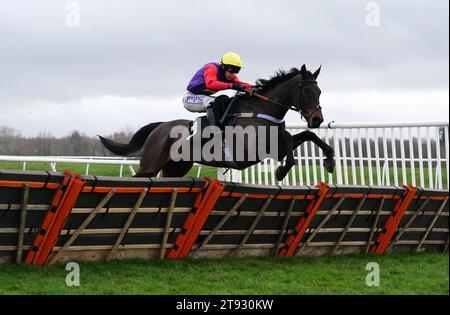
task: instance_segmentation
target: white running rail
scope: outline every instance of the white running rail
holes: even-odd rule
[[[275,177],[275,170],[281,163],[268,159],[243,171],[231,170],[223,174],[227,169],[218,169],[218,178],[222,180],[254,184],[291,186],[300,185],[314,185],[319,181],[330,183],[350,185],[368,185],[385,186],[408,184],[425,188],[438,189],[449,189],[449,122],[445,121],[435,122],[368,123],[325,123],[318,129],[310,129],[334,148],[336,165],[334,173],[329,175],[322,165],[324,158],[320,149],[311,142],[305,143],[298,147],[295,152],[296,164],[282,182],[277,181]],[[287,124],[288,131],[293,135],[307,129],[305,124]]]
[[[128,168],[128,169],[133,177],[136,173],[134,166],[139,166],[139,160],[120,157],[110,157],[88,156],[22,156],[0,155],[0,161],[9,162],[22,162],[22,170],[27,170],[27,162],[37,162],[48,163],[51,170],[56,171],[57,164],[85,164],[85,175],[89,175],[91,165],[118,165],[118,176],[123,177],[124,168]],[[197,177],[201,177],[201,165],[194,164],[197,168]],[[161,173],[157,176],[160,177]]]

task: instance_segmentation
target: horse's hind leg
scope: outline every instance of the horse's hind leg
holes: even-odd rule
[[[282,152],[286,152],[286,160],[284,165],[281,165],[276,169],[275,174],[278,181],[282,181],[294,164],[295,166],[295,161],[293,153],[293,149],[292,136],[287,131],[279,135],[279,147],[280,145],[279,151],[279,161],[283,161],[283,154],[280,154]]]
[[[140,167],[139,169],[135,176],[136,177],[156,177],[157,175],[162,169],[165,165],[169,159],[164,157],[160,155],[153,155],[156,157],[153,159],[146,160],[142,158],[141,159]]]
[[[173,143],[180,139],[171,137],[171,129],[177,127],[185,127],[187,131],[188,124],[184,121],[175,121],[171,123],[164,123],[160,125],[150,134],[145,143],[144,146],[140,161],[140,168],[137,176],[146,176],[150,175],[155,176],[162,170],[163,172],[163,176],[180,177],[184,176],[192,166],[192,162],[185,161],[173,162],[171,158],[171,148]]]
[[[169,136],[168,131],[164,127],[164,123],[158,127],[150,134],[145,143],[141,156],[139,169],[136,175],[138,177],[155,177],[171,159],[170,158],[170,152],[171,140]]]
[[[178,162],[170,161],[162,168],[164,178],[165,177],[182,177],[186,175],[192,167],[193,166],[193,162],[183,161]]]

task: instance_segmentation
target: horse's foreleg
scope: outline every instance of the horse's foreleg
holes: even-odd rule
[[[326,170],[331,173],[333,172],[335,164],[334,157],[334,149],[317,136],[316,134],[308,130],[300,133],[292,136],[293,140],[293,147],[294,149],[306,141],[311,141],[319,147],[323,152],[326,158],[323,162],[323,164]]]
[[[292,135],[287,132],[280,134],[279,140],[280,148],[283,153],[285,151],[286,160],[284,165],[279,166],[276,170],[275,174],[278,181],[281,181],[287,174],[291,168],[295,165],[295,161],[293,151],[293,139]],[[281,161],[282,160],[282,156],[280,156],[279,160]]]

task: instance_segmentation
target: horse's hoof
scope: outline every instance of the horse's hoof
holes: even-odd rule
[[[323,164],[325,168],[329,173],[333,173],[335,166],[335,160],[332,158],[327,158],[325,159]]]

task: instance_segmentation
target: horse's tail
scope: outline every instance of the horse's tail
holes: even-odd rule
[[[154,129],[163,122],[157,122],[155,123],[151,123],[139,129],[133,136],[129,143],[127,144],[120,143],[116,141],[102,137],[102,136],[98,135],[99,138],[104,147],[114,154],[121,156],[125,156],[135,152],[142,148],[147,138]]]

